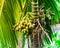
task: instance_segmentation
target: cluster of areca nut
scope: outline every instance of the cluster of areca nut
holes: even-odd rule
[[[42,25],[41,24],[46,25],[45,18],[46,17],[48,17],[50,20],[51,18],[52,11],[51,13],[50,8],[45,11],[43,8],[44,8],[44,3],[40,5],[40,10],[38,12],[39,16],[37,15],[38,16],[34,16],[35,11],[34,13],[32,12],[33,13],[29,13],[31,12],[27,13],[28,15],[22,18],[22,21],[20,21],[13,26],[14,30],[17,31],[23,31],[25,35],[28,35],[32,33],[32,31],[31,33],[32,29],[35,29],[38,25],[39,24],[35,21],[33,20],[36,18],[40,18],[40,24],[42,28],[44,29]],[[37,12],[37,11],[36,10],[36,12]],[[29,18],[29,16],[30,16],[30,17]]]

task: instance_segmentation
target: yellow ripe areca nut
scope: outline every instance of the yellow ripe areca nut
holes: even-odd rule
[[[19,25],[19,23],[17,23],[13,26],[14,28]]]
[[[22,23],[22,21],[20,24],[21,27]]]
[[[24,26],[22,25],[21,23],[20,27]]]
[[[18,23],[20,22],[16,23],[16,25],[20,24]]]
[[[24,32],[25,34],[27,30],[26,29],[22,29],[24,30]]]
[[[20,25],[17,27],[20,28]]]
[[[16,23],[15,26],[18,26],[19,24],[20,23]]]
[[[19,24],[18,29],[21,30],[21,26]]]
[[[19,30],[19,27],[17,27],[16,26],[15,31]]]
[[[26,31],[28,28],[28,26],[26,26]]]
[[[28,21],[32,23],[32,20],[30,20]]]
[[[27,19],[26,21],[25,19],[25,23],[28,23]]]

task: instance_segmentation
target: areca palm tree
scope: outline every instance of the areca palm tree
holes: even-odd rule
[[[32,4],[31,5],[32,5],[32,13],[37,14],[39,12],[39,8],[37,6],[40,6],[42,3],[45,3],[45,7],[44,8],[45,11],[46,9],[50,8],[52,12],[54,12],[54,14],[52,13],[54,15],[52,16],[52,20],[49,20],[50,17],[47,17],[45,18],[45,22],[46,22],[45,29],[47,29],[49,31],[48,36],[50,36],[51,39],[51,34],[52,34],[52,31],[50,27],[49,21],[51,21],[52,23],[55,24],[57,20],[58,21],[58,18],[59,18],[59,11],[57,10],[55,1],[53,1],[51,0],[51,1],[50,0],[47,0],[47,1],[46,0],[42,0],[42,1],[41,0],[38,0],[39,2],[37,2],[37,0],[32,0]],[[36,38],[35,39],[37,39],[36,42],[34,43],[34,39],[33,39],[33,42],[32,43],[34,48],[35,48],[34,45],[37,45],[38,46],[40,43],[38,44],[37,42],[39,42],[37,41],[38,39]],[[36,7],[36,9],[34,10],[34,7]],[[27,7],[27,9],[30,9]],[[51,1],[53,2],[51,3]],[[34,11],[36,11],[35,13]],[[36,15],[37,17],[38,15]],[[28,1],[26,2],[27,3]],[[33,6],[36,5],[36,6]],[[35,15],[32,15],[35,16]],[[52,4],[52,3],[54,3]],[[41,6],[41,7],[43,7]],[[53,9],[53,8],[55,8]],[[55,18],[55,17],[57,17]],[[34,38],[32,37],[32,38]],[[40,38],[39,39],[40,40]],[[31,2],[30,2],[31,3]],[[49,2],[49,3],[48,3]],[[55,4],[55,5],[54,4]],[[40,8],[41,9],[41,8]],[[48,16],[48,15],[47,15]],[[40,18],[41,19],[41,18]],[[36,21],[36,20],[35,20]],[[32,31],[33,32],[33,31]],[[32,35],[33,36],[33,35]],[[36,37],[36,36],[35,36]],[[49,37],[48,37],[49,38]],[[50,40],[50,39],[49,39]],[[51,41],[50,41],[51,42]],[[37,43],[37,44],[36,43]],[[37,45],[38,44],[38,45]],[[36,48],[37,48],[37,47]]]
[[[30,15],[31,17],[32,13],[35,18],[33,18],[33,22],[37,21],[38,24],[39,22],[39,27],[40,25],[39,30],[36,31],[35,29],[37,28],[33,29],[35,30],[30,31],[33,32],[34,31],[35,32],[39,32],[37,33],[36,34],[36,35],[33,33],[31,35],[31,41],[32,39],[31,44],[32,44],[31,47],[33,45],[34,48],[39,48],[41,45],[42,44],[44,43],[44,39],[41,39],[41,34],[44,33],[46,29],[47,31],[48,29],[47,34],[48,32],[47,38],[49,38],[45,40],[49,40],[51,43],[50,38],[52,41],[51,37],[52,31],[50,27],[50,23],[51,21],[53,25],[54,24],[56,23],[56,20],[57,22],[60,15],[57,6],[56,8],[57,5],[55,0],[0,0],[0,48],[16,48],[17,44],[17,36],[18,34],[14,32],[17,32],[13,30],[13,25],[17,22],[21,22],[23,18],[27,15],[28,17]],[[47,9],[50,8],[53,13],[54,13],[52,17],[51,18],[53,19],[49,20],[50,17],[47,15],[44,21],[45,23],[46,21],[46,25],[44,26],[45,25],[41,26],[42,25],[40,16],[41,10],[42,9],[45,11],[46,10],[50,11]],[[24,47],[25,41],[25,36],[23,32],[22,34],[22,48]],[[33,12],[29,14],[28,12]],[[45,2],[45,6],[44,4]],[[39,20],[38,18],[39,16]],[[19,32],[21,32],[20,30]],[[42,30],[42,33],[41,32]]]

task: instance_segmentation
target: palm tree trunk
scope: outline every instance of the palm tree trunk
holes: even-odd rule
[[[38,33],[34,34],[34,32],[31,36],[31,48],[40,48],[40,36],[38,35],[40,35],[39,31],[34,31]],[[32,12],[34,17],[34,21],[37,21],[38,18],[37,17],[39,16],[38,9],[38,0],[32,0]],[[35,29],[34,28],[34,30],[35,30]],[[33,31],[32,30],[32,32],[33,32]]]

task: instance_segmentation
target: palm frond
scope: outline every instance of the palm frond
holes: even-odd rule
[[[20,7],[16,7],[18,3],[17,3],[17,0],[0,0],[0,1],[4,1],[4,3],[2,2],[1,7],[0,8],[2,8],[0,9],[0,13],[1,15],[0,15],[0,44],[1,45],[0,48],[16,48],[16,46],[18,41],[17,41],[17,36],[16,36],[16,33],[12,29],[13,24],[15,23],[15,16],[20,16],[16,12],[18,12],[18,10],[15,9]],[[17,11],[15,12],[15,11]],[[16,7],[16,8],[15,7]]]
[[[0,16],[3,8],[4,2],[4,0],[1,1],[1,0],[0,1]]]

